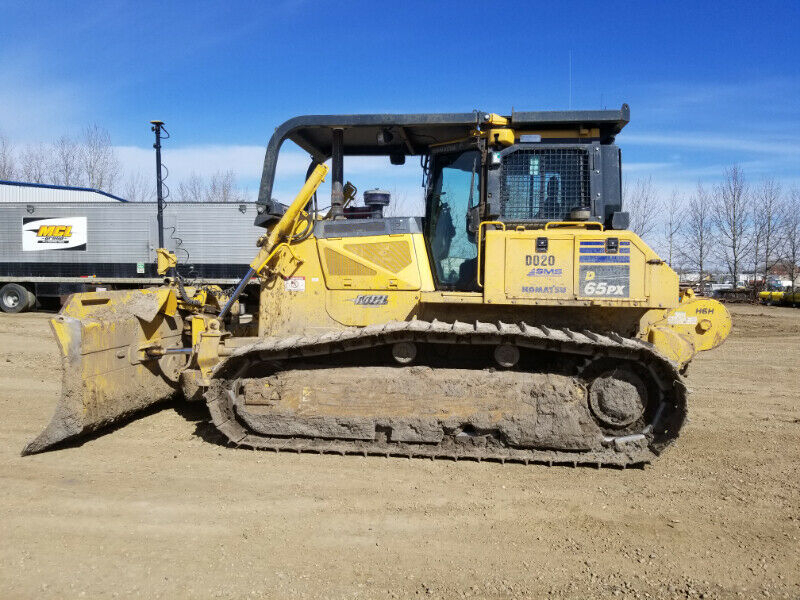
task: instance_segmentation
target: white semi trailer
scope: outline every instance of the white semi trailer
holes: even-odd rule
[[[0,311],[19,312],[32,309],[43,298],[64,298],[72,293],[92,290],[143,287],[162,283],[155,269],[155,250],[158,246],[156,203],[129,202],[100,190],[5,181],[0,181]],[[262,230],[253,225],[257,212],[256,203],[192,203],[168,202],[164,209],[165,246],[177,254],[179,261],[178,273],[191,280],[227,286],[239,281],[256,251],[256,242]]]

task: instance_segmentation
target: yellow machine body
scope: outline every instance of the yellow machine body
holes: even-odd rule
[[[732,322],[725,306],[715,300],[678,294],[678,276],[638,236],[628,231],[603,231],[595,226],[567,225],[540,230],[492,230],[485,233],[485,278],[482,291],[468,292],[436,291],[423,234],[324,239],[311,238],[293,247],[293,253],[279,264],[274,276],[262,283],[258,335],[263,337],[313,334],[345,327],[363,327],[386,322],[416,318],[469,321],[502,318],[594,330],[613,330],[629,336],[637,336],[656,345],[663,354],[683,366],[698,352],[712,349],[726,339]],[[610,237],[618,241],[619,253],[596,253]],[[536,241],[546,238],[548,251],[536,253]]]
[[[474,284],[467,291],[438,286],[431,241],[424,231],[316,235],[315,223],[335,221],[337,214],[322,215],[309,207],[329,168],[318,162],[293,202],[269,225],[247,275],[231,296],[217,288],[184,286],[179,276],[161,288],[119,292],[97,292],[72,296],[52,324],[63,358],[64,374],[62,397],[49,427],[25,448],[24,453],[39,452],[62,440],[80,436],[148,406],[180,390],[189,399],[200,397],[229,359],[247,350],[257,355],[260,341],[279,339],[304,340],[323,334],[411,321],[478,324],[522,323],[569,332],[596,332],[644,343],[676,370],[685,367],[697,353],[717,347],[730,334],[731,317],[721,303],[679,291],[677,274],[639,237],[625,228],[608,228],[597,220],[553,220],[533,225],[521,225],[490,218],[479,219],[473,232],[477,252]],[[539,130],[524,125],[514,130],[514,118],[488,114],[482,127],[466,129],[465,135],[486,150],[508,152],[531,136],[546,140],[593,140],[602,134],[600,127],[556,125]],[[252,278],[259,281],[258,305],[252,325],[239,327],[230,315],[236,314],[238,296]],[[175,256],[159,249],[158,271],[167,274],[176,268]],[[465,267],[457,261],[438,267],[455,272]],[[356,189],[348,183],[342,196],[349,203]],[[223,428],[230,417],[215,415],[215,423]],[[406,148],[415,148],[406,136]]]

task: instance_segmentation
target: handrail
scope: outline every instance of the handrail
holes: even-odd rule
[[[571,226],[587,228],[587,229],[591,226],[597,226],[600,231],[604,230],[603,224],[598,222],[592,221],[553,221],[545,224],[544,228],[545,230],[549,229],[551,225],[558,227],[559,226]]]
[[[507,230],[504,222],[498,221],[482,221],[478,227],[476,243],[477,241],[477,261],[476,282],[479,288],[483,288],[483,283],[481,280],[481,247],[482,237],[481,233],[485,225],[497,225],[501,226],[503,231]]]

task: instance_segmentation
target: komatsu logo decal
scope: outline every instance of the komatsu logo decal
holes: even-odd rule
[[[25,217],[23,221],[22,230],[22,251],[63,250],[86,250],[87,236],[87,217],[34,218]]]
[[[348,300],[356,305],[367,306],[382,306],[388,304],[388,295],[384,294],[370,294],[366,295],[359,295],[354,298]]]

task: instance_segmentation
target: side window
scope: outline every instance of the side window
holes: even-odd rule
[[[474,240],[470,238],[467,228],[467,217],[471,199],[473,205],[478,205],[479,199],[480,153],[474,149],[465,152],[436,156],[434,163],[431,189],[428,203],[428,234],[432,257],[432,261],[438,282],[444,286],[460,290],[469,290],[475,278],[476,268],[477,248]]]

